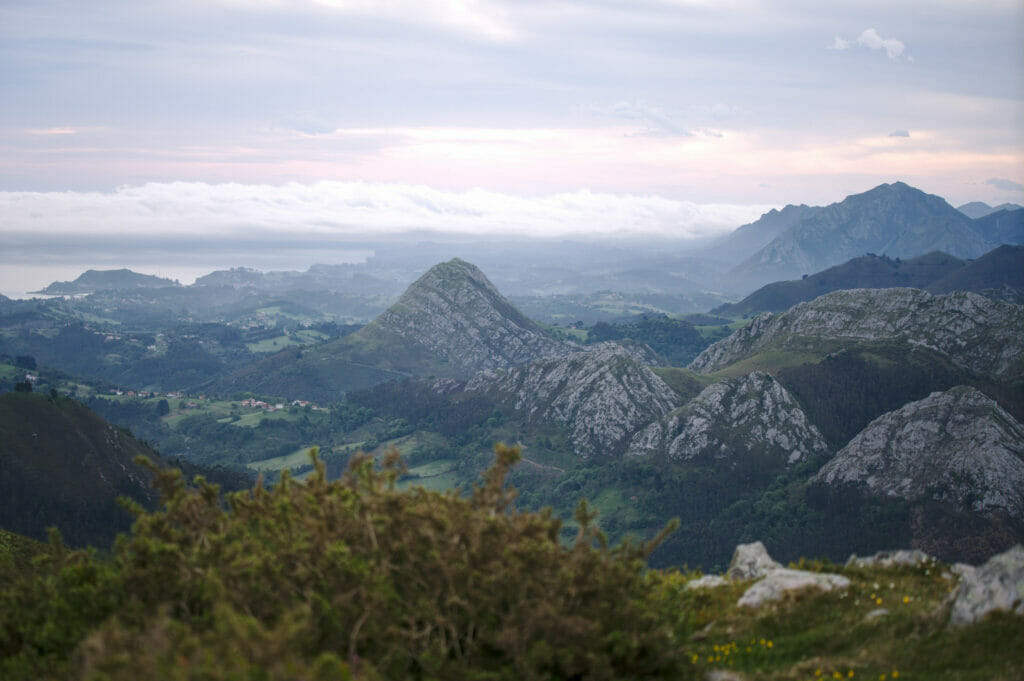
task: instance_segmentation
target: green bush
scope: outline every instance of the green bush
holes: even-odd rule
[[[315,475],[300,484],[286,476],[269,492],[261,487],[222,499],[216,487],[197,478],[197,488],[189,488],[178,471],[161,471],[156,479],[165,501],[162,510],[150,513],[138,508],[132,535],[120,537],[109,560],[88,553],[56,551],[49,567],[8,586],[0,595],[0,677],[6,678],[171,679],[586,679],[683,678],[691,671],[655,603],[655,590],[645,576],[645,557],[654,546],[626,543],[608,550],[584,502],[577,511],[579,530],[572,546],[559,542],[561,522],[547,513],[520,513],[511,506],[515,493],[505,486],[506,475],[519,456],[519,449],[497,446],[497,461],[470,495],[395,489],[401,465],[394,452],[379,470],[369,457],[357,456],[341,479],[329,482],[314,452]]]

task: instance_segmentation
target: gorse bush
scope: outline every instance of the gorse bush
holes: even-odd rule
[[[518,513],[504,479],[520,452],[499,444],[496,462],[470,494],[395,489],[402,464],[394,454],[378,468],[370,457],[356,457],[340,480],[328,481],[314,451],[315,474],[303,483],[285,477],[269,492],[261,486],[222,498],[217,488],[200,479],[190,488],[176,470],[159,471],[156,482],[165,502],[158,512],[133,509],[137,516],[132,533],[117,540],[111,558],[64,550],[57,542],[49,562],[0,593],[0,677],[110,679],[590,679],[683,678],[692,671],[660,611],[659,593],[645,574],[645,558],[656,542],[607,547],[585,502],[577,509],[578,533],[571,546],[560,542],[561,522],[549,513]]]

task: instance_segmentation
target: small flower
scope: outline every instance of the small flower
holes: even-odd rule
[[[904,596],[903,599],[903,603],[905,604],[909,603],[910,599],[910,597],[908,596]]]
[[[881,597],[877,597],[875,602],[876,602],[877,605],[881,605],[882,603],[883,602]]]

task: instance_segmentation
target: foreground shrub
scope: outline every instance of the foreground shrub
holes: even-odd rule
[[[160,471],[157,482],[164,499],[163,510],[151,513],[138,509],[132,535],[119,538],[109,562],[85,553],[56,552],[50,567],[9,586],[0,597],[0,676],[30,678],[48,675],[101,679],[171,678],[176,679],[580,679],[681,678],[687,671],[663,617],[659,618],[643,561],[653,545],[624,544],[608,550],[585,503],[577,510],[578,533],[571,547],[559,542],[561,522],[547,513],[520,513],[511,507],[514,493],[505,488],[506,475],[519,456],[519,450],[498,445],[497,461],[470,495],[395,489],[400,464],[395,454],[378,470],[368,456],[355,459],[340,480],[328,481],[314,453],[315,474],[301,484],[285,476],[277,487],[229,495],[225,504],[215,487],[197,479],[198,489],[188,488],[178,471]]]

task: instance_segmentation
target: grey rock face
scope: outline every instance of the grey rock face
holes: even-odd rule
[[[777,569],[782,566],[771,558],[762,542],[758,541],[748,544],[741,544],[736,547],[729,567],[726,574],[729,579],[737,580],[756,579],[762,578],[771,570]]]
[[[828,484],[862,483],[875,493],[907,499],[931,498],[953,504],[962,509],[987,514],[1000,509],[1015,518],[1024,518],[1024,427],[992,400],[976,389],[961,386],[906,405],[873,421],[816,474],[814,480]]]
[[[619,454],[639,428],[665,415],[678,405],[678,397],[656,374],[635,359],[631,351],[611,342],[561,358],[539,360],[528,365],[507,370],[482,372],[469,381],[465,390],[484,392],[499,402],[527,415],[532,421],[565,423],[577,454],[584,457]]]
[[[1004,377],[1020,373],[1024,362],[1024,345],[1019,331],[1024,327],[1024,307],[990,300],[972,293],[958,292],[937,296],[915,289],[892,288],[888,289],[857,289],[837,291],[798,305],[781,314],[764,313],[728,337],[706,348],[688,367],[698,373],[710,373],[770,348],[815,351],[825,341],[899,341],[922,346],[940,353],[961,367],[986,375]]]
[[[914,566],[932,563],[936,560],[924,552],[916,550],[909,550],[880,551],[871,556],[863,557],[851,555],[847,562],[845,567],[880,567],[903,566]]]
[[[828,573],[819,573],[783,568],[776,568],[769,571],[763,579],[757,582],[744,592],[737,604],[743,607],[759,607],[767,602],[781,599],[786,592],[809,588],[814,588],[826,591],[849,588],[850,580],[844,576]]]
[[[687,583],[685,588],[688,590],[695,590],[713,588],[726,585],[730,582],[725,578],[719,575],[705,575],[697,579],[691,581]]]
[[[715,670],[709,670],[705,675],[705,681],[745,681],[745,677],[737,672],[726,670],[717,669]]]
[[[812,454],[827,451],[827,446],[821,434],[788,391],[768,373],[754,372],[746,376],[713,384],[684,406],[657,422],[651,424],[637,433],[631,441],[628,453],[635,456],[643,456],[663,451],[673,460],[687,461],[704,457],[736,460],[752,452],[775,459],[781,463],[792,464]]]
[[[744,607],[758,607],[767,602],[778,600],[787,592],[807,588],[815,588],[827,591],[848,588],[851,581],[840,575],[825,573],[815,573],[785,568],[771,558],[762,542],[758,541],[750,544],[741,544],[736,547],[727,574],[728,579],[738,580],[755,579],[759,580],[744,592],[737,605]]]
[[[1012,611],[1019,615],[1024,615],[1024,547],[1017,545],[1006,552],[993,557],[981,567],[960,566],[961,582],[952,594],[953,598],[949,624],[953,627],[963,627],[978,621],[990,612],[997,610]]]
[[[411,286],[396,303],[365,328],[365,337],[396,339],[410,347],[418,347],[423,353],[437,358],[450,369],[449,374],[468,378],[476,371],[520,365],[540,358],[563,356],[579,350],[579,346],[549,338],[537,324],[527,318],[502,296],[477,267],[458,259],[434,266]]]

